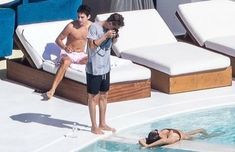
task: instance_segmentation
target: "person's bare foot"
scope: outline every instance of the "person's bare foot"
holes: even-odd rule
[[[48,97],[48,99],[50,99],[54,96],[55,90],[52,89],[47,92],[46,93]]]
[[[107,125],[101,125],[98,127],[102,130],[107,131],[112,131],[114,134],[116,131],[116,129],[111,127]]]
[[[104,133],[101,129],[96,127],[92,127],[91,130],[92,133],[97,134],[104,134]]]
[[[46,92],[43,94],[44,100],[49,100],[53,97],[54,93],[54,91],[52,90],[48,90],[50,91]]]

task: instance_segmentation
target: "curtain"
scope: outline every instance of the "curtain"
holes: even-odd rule
[[[111,3],[110,12],[125,11],[136,10],[145,9],[149,9],[154,8],[153,0],[111,0]]]

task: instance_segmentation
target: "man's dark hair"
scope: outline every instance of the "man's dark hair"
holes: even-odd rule
[[[116,26],[116,25],[120,27],[124,26],[124,20],[123,16],[117,13],[113,13],[115,14],[112,14],[108,17],[107,21],[109,22],[113,22],[111,23]]]
[[[91,11],[90,7],[86,5],[80,5],[78,9],[77,8],[77,13],[83,13],[87,15],[85,16],[89,16]]]

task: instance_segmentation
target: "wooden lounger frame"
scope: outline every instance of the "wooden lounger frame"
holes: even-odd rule
[[[163,92],[171,94],[176,93],[191,91],[220,87],[232,85],[232,80],[231,67],[227,67],[229,68],[213,70],[187,74],[174,76],[171,76],[160,71],[153,69],[151,69],[151,84],[152,88],[159,90]]]
[[[25,57],[22,59],[7,60],[7,78],[27,85],[37,89],[44,90],[44,91],[49,90],[54,79],[54,74],[44,71],[40,69],[37,69],[30,57],[17,36],[14,37],[16,46],[21,49]],[[116,83],[111,84],[108,98],[108,102],[114,102],[149,97],[151,96],[151,84],[149,79],[145,80],[124,82]],[[66,78],[64,78],[59,85],[56,91],[56,95],[87,105],[87,92],[86,85]]]
[[[178,13],[177,11],[176,13],[175,13],[177,17],[183,26],[186,30],[186,34],[188,34],[191,39],[193,43],[200,47],[201,47],[200,45],[194,37],[191,32],[187,27]],[[204,48],[212,51],[226,56],[230,58],[232,69],[232,76],[235,77],[235,57],[225,54],[221,52],[219,52],[216,50],[215,50],[208,48],[204,45],[205,46],[201,46]]]

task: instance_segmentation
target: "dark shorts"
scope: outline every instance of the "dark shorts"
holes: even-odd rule
[[[94,75],[86,73],[87,85],[87,92],[94,95],[98,94],[100,91],[103,92],[107,92],[109,90],[110,82],[110,71],[109,73],[102,75]]]

